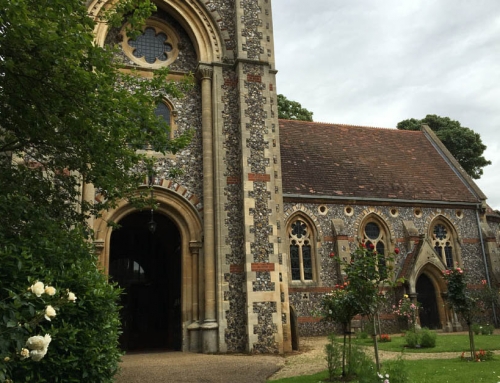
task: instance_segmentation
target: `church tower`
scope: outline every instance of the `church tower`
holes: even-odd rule
[[[132,349],[156,347],[158,342],[171,348],[204,353],[227,352],[280,353],[291,350],[290,321],[288,294],[288,271],[283,243],[283,204],[276,88],[271,0],[156,0],[157,10],[148,20],[141,36],[131,39],[126,36],[126,21],[121,28],[112,29],[101,23],[96,26],[96,40],[99,45],[118,44],[120,49],[115,58],[126,70],[134,70],[146,79],[159,67],[169,66],[171,80],[175,81],[189,73],[195,73],[196,85],[183,98],[165,100],[156,110],[171,126],[173,135],[191,128],[196,132],[188,148],[173,156],[147,153],[158,158],[156,173],[151,180],[158,206],[155,212],[159,225],[154,233],[147,233],[145,213],[137,210],[126,201],[93,223],[100,258],[107,272],[127,290],[124,300],[124,347]],[[89,13],[97,17],[115,1],[88,0]],[[175,179],[168,179],[168,169],[173,166],[179,167],[185,172]],[[120,223],[122,228],[114,230],[105,223],[110,220]],[[89,199],[95,194],[89,185],[84,193]]]

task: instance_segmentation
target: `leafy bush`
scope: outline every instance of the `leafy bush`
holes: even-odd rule
[[[419,344],[419,339],[418,334],[414,331],[408,331],[405,333],[406,345],[407,347],[414,348]]]
[[[368,337],[368,333],[365,331],[362,331],[358,332],[356,336],[358,337],[356,338],[363,339],[367,339]]]
[[[9,238],[0,231],[0,242],[4,244],[0,249],[0,257],[2,264],[0,271],[0,297],[2,317],[0,321],[0,332],[2,336],[0,343],[0,372],[15,382],[112,382],[117,370],[121,353],[118,347],[120,324],[117,302],[120,292],[114,285],[108,283],[106,276],[99,271],[96,257],[91,246],[80,229],[60,230],[59,223],[44,218],[44,232],[36,230],[36,237],[28,226],[17,238]],[[39,314],[39,309],[27,300],[13,300],[13,295],[23,292],[37,281],[43,281],[61,292],[68,289],[77,296],[76,304],[64,305],[50,321],[42,320],[34,324],[27,323],[31,320],[25,313],[24,306],[34,316]],[[52,340],[45,356],[39,361],[21,358],[19,353],[30,336],[49,334]],[[44,209],[39,206],[33,208],[39,210]],[[45,304],[51,303],[48,299]]]
[[[494,327],[492,325],[486,324],[487,325],[483,325],[481,329],[481,334],[484,335],[492,335],[493,333]]]
[[[436,340],[437,336],[436,333],[426,328],[423,328],[420,333],[420,343],[421,347],[428,348],[432,348],[436,346]]]
[[[329,339],[329,343],[325,345],[326,358],[329,376],[330,381],[333,381],[334,377],[340,373],[342,369],[342,345],[334,341],[336,340],[335,334],[330,334],[328,338]]]
[[[371,383],[375,381],[373,377],[376,377],[376,371],[375,364],[369,356],[364,352],[362,348],[358,346],[352,347],[350,360],[348,372],[350,376],[355,375],[357,378],[359,383]]]
[[[390,376],[390,383],[409,383],[409,378],[406,363],[400,354],[397,360],[388,362],[386,366],[385,372]]]

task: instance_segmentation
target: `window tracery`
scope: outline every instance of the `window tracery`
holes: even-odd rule
[[[314,245],[314,234],[310,225],[304,220],[300,218],[296,218],[292,222],[288,229],[290,258],[290,268],[292,281],[306,282],[312,282],[316,279]]]
[[[456,250],[455,239],[452,233],[451,227],[443,221],[439,220],[432,225],[432,234],[433,245],[434,249],[438,255],[443,261],[447,268],[453,268],[455,263],[458,262],[458,259]]]
[[[386,257],[389,247],[387,230],[381,223],[374,219],[371,218],[362,225],[362,231],[361,236],[363,242],[367,248],[372,248],[376,252],[375,254],[378,258],[377,267],[382,278],[387,278],[387,261]]]

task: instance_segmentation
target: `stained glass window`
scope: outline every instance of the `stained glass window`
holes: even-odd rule
[[[304,221],[297,219],[291,225],[289,230],[290,250],[290,262],[292,281],[313,281],[314,277],[313,266],[313,248],[310,241],[311,234],[308,225]]]
[[[433,226],[432,232],[434,239],[434,248],[436,252],[445,264],[447,268],[453,268],[456,261],[453,246],[453,238],[450,229],[446,225],[442,223],[438,223]]]
[[[167,61],[168,57],[168,53],[172,51],[172,45],[167,42],[168,37],[165,33],[161,32],[157,34],[154,28],[148,27],[144,31],[142,35],[138,36],[135,40],[131,39],[127,40],[129,45],[134,48],[133,55],[138,58],[144,58],[147,63],[153,64],[157,59],[161,61]]]
[[[387,278],[387,267],[386,263],[387,261],[385,256],[386,250],[386,233],[378,222],[370,221],[364,225],[363,234],[363,240],[366,246],[369,250],[372,245],[376,252],[375,256],[377,257],[377,261],[370,272],[374,272],[377,270],[382,278]]]

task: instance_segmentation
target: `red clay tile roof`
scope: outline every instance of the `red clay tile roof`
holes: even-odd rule
[[[473,195],[421,131],[410,131],[308,122],[292,120],[279,120],[283,189],[284,195],[335,196],[347,197],[460,202],[478,202],[477,198]]]

